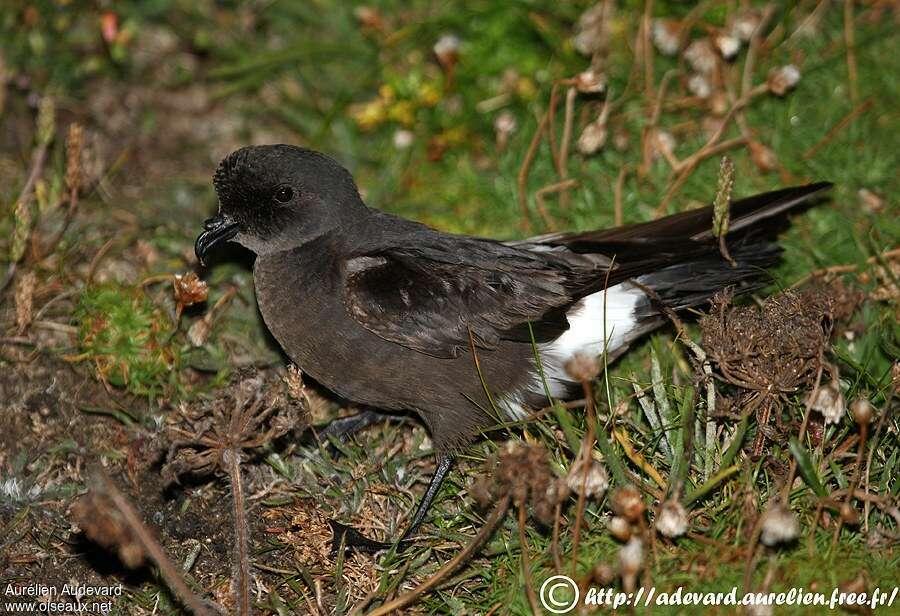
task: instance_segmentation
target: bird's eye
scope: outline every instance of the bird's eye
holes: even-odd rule
[[[278,187],[274,195],[275,200],[280,203],[285,203],[289,202],[293,199],[294,195],[294,190],[289,186],[283,185]]]

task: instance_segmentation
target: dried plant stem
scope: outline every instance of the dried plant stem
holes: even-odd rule
[[[563,181],[568,177],[568,158],[571,140],[574,118],[574,103],[577,95],[577,91],[575,87],[570,86],[567,91],[565,100],[563,133],[561,138],[558,161],[558,172],[560,180]],[[559,189],[561,193],[560,200],[563,205],[567,204],[568,196],[567,190],[570,186],[563,186]]]
[[[657,209],[656,215],[661,216],[665,214],[668,205],[675,194],[702,160],[737,146],[745,144],[748,140],[743,136],[721,142],[719,140],[729,125],[731,120],[756,97],[767,92],[770,88],[764,82],[751,89],[735,102],[723,118],[722,122],[713,135],[708,139],[707,143],[693,154],[675,165],[674,170],[677,175],[675,180]]]
[[[753,71],[756,57],[763,39],[762,34],[775,11],[775,6],[768,6],[765,10],[752,34],[743,69],[741,85],[741,97],[746,96],[752,85]]]
[[[104,472],[99,475],[101,484],[108,495],[146,554],[159,569],[162,576],[173,593],[195,614],[212,616],[214,612],[204,604],[202,600],[193,593],[181,577],[176,567],[166,555],[162,547],[152,535],[150,531],[142,522],[137,512]]]
[[[653,89],[654,78],[653,77],[653,47],[650,40],[650,35],[653,7],[653,0],[645,0],[643,13],[640,30],[644,68],[645,94],[647,101],[653,100],[654,96]]]
[[[844,21],[844,35],[846,50],[846,58],[848,70],[848,78],[850,85],[851,100],[855,103],[859,99],[858,86],[857,64],[855,50],[855,35],[853,11],[853,4],[852,0],[845,0],[843,13]]]
[[[522,560],[522,569],[526,593],[533,615],[540,615],[542,612],[538,606],[538,603],[531,574],[531,567],[528,552],[528,548],[527,539],[525,531],[525,503],[518,503],[518,528],[520,541]]]
[[[865,478],[865,487],[864,492],[868,493],[869,478],[871,466],[875,451],[879,443],[882,431],[893,408],[891,404],[894,395],[896,391],[896,386],[893,386],[890,390],[885,398],[885,404],[880,416],[876,430],[866,463]],[[864,529],[868,532],[868,518],[870,507],[869,502],[865,500],[864,509]]]
[[[862,472],[862,462],[868,437],[869,427],[868,423],[862,423],[860,426],[860,438],[857,445],[857,452],[855,460],[855,465],[853,477],[844,503],[850,506],[854,495],[860,483]],[[843,515],[838,515],[832,540],[831,551],[833,553],[838,541],[845,520]]]
[[[230,478],[232,498],[234,533],[234,578],[235,592],[238,598],[238,613],[242,616],[247,616],[251,614],[250,595],[250,572],[248,548],[248,530],[240,462],[240,450],[236,447],[227,450],[224,461]],[[238,411],[234,411],[233,417],[241,415]]]
[[[623,211],[622,194],[624,186],[624,182],[628,172],[628,167],[626,166],[621,168],[616,181],[614,196],[614,221],[616,226],[621,226],[623,223]]]
[[[537,150],[544,132],[546,131],[550,114],[550,110],[548,110],[541,119],[527,151],[525,158],[519,171],[517,180],[519,201],[522,217],[522,226],[529,229],[531,225],[530,218],[530,214],[527,203],[526,186],[529,171],[537,152]]]
[[[394,613],[406,606],[419,597],[434,588],[472,556],[475,552],[491,534],[496,526],[505,515],[509,505],[509,497],[505,496],[495,505],[484,525],[468,545],[436,572],[430,578],[414,589],[373,610],[368,616],[383,616]]]
[[[802,443],[808,427],[811,411],[812,401],[817,398],[821,383],[824,366],[824,347],[820,349],[818,361],[818,368],[813,389],[806,402],[804,414],[800,429],[798,435],[798,442]],[[797,467],[797,460],[795,456],[792,456],[789,472],[781,496],[783,505],[787,507],[789,503],[790,488],[793,483]]]
[[[562,571],[562,564],[559,549],[559,537],[561,513],[561,503],[557,503],[555,507],[551,547],[551,554],[556,571]]]
[[[567,169],[568,154],[570,148],[572,131],[574,119],[574,102],[577,95],[576,87],[570,86],[566,93],[564,112],[564,120],[563,131],[559,148],[558,167],[558,173],[561,180],[565,180],[568,174]]]
[[[791,290],[802,285],[811,279],[828,274],[853,272],[859,268],[859,264],[845,264],[831,266],[810,272],[789,287]],[[880,262],[892,260],[896,258],[900,258],[900,247],[893,248],[882,253],[869,258],[865,262],[866,265],[873,265]]]
[[[582,471],[581,485],[578,496],[575,523],[573,534],[573,541],[571,561],[572,576],[576,576],[577,559],[581,528],[583,521],[586,504],[586,484],[592,461],[592,452],[595,440],[595,418],[593,393],[590,381],[584,380],[582,384],[585,400],[585,405],[588,427],[581,444],[578,454]]]
[[[558,192],[565,196],[565,191],[578,185],[578,181],[574,179],[568,179],[544,187],[535,192],[535,196],[536,208],[548,230],[554,231],[556,227],[555,223],[546,208],[545,201],[546,195]]]

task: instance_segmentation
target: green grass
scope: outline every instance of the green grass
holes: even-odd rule
[[[588,67],[570,42],[574,24],[588,3],[396,2],[373,2],[384,29],[361,27],[350,4],[327,2],[273,2],[258,6],[165,0],[117,3],[119,35],[112,43],[101,42],[97,10],[51,1],[18,4],[0,19],[0,48],[14,75],[28,77],[3,111],[28,125],[27,94],[50,94],[78,117],[102,83],[118,85],[117,96],[148,82],[163,93],[197,85],[236,128],[159,145],[178,118],[156,102],[140,107],[134,131],[160,150],[139,152],[147,179],[112,174],[102,188],[88,197],[61,247],[62,262],[34,265],[44,280],[71,284],[66,264],[88,263],[115,229],[107,213],[126,209],[137,222],[130,226],[158,252],[156,264],[139,266],[136,279],[98,285],[73,284],[79,298],[71,313],[79,333],[71,349],[93,375],[148,399],[155,410],[160,399],[186,400],[223,382],[234,362],[267,367],[284,361],[261,325],[245,264],[231,262],[210,271],[210,307],[233,284],[238,296],[215,320],[207,346],[193,350],[184,334],[203,312],[190,310],[176,331],[170,298],[161,287],[140,288],[140,277],[189,269],[191,239],[215,205],[209,178],[223,143],[279,140],[329,151],[352,170],[369,204],[451,231],[510,239],[547,231],[535,210],[535,191],[559,180],[545,138],[527,180],[528,220],[520,212],[517,175],[554,83]],[[763,296],[784,289],[823,267],[856,266],[844,275],[847,285],[868,295],[896,281],[897,273],[878,275],[871,262],[900,241],[896,100],[900,100],[900,47],[888,14],[872,20],[874,8],[856,7],[857,98],[851,96],[841,9],[828,5],[817,35],[783,41],[809,12],[785,5],[774,15],[772,45],[757,57],[754,84],[773,68],[795,62],[803,73],[797,88],[782,98],[766,94],[751,103],[743,116],[753,136],[776,153],[780,169],[763,174],[744,147],[729,151],[736,167],[735,197],[807,181],[834,181],[829,201],[795,218],[782,240],[786,253]],[[635,72],[633,44],[643,3],[625,2],[613,19],[605,66],[612,98],[623,97],[611,117],[611,133],[626,132],[631,144],[619,150],[611,141],[595,156],[569,155],[568,172],[578,182],[565,203],[552,194],[546,205],[557,229],[590,229],[613,225],[615,184],[621,168],[628,167],[622,194],[624,222],[650,221],[676,175],[661,157],[639,174],[641,133],[649,117],[641,69]],[[687,538],[657,544],[656,559],[647,559],[647,576],[658,589],[724,590],[743,585],[747,538],[743,532],[777,489],[792,456],[787,441],[771,447],[769,460],[738,459],[741,468],[692,505],[694,532],[718,544]],[[757,588],[773,566],[773,589],[801,586],[829,590],[865,571],[871,586],[894,584],[899,557],[894,546],[868,547],[865,533],[849,527],[832,550],[830,529],[810,529],[819,491],[846,488],[853,458],[835,455],[834,447],[859,433],[849,417],[825,433],[823,444],[797,443],[809,455],[802,482],[791,490],[791,506],[802,522],[799,541],[760,557],[752,580]],[[667,329],[642,342],[612,367],[596,388],[598,411],[604,416],[622,400],[629,406],[617,420],[638,452],[665,477],[684,475],[687,495],[703,483],[703,459],[668,458],[654,445],[662,436],[649,425],[634,397],[634,381],[676,409],[667,430],[672,443],[686,431],[681,418],[694,413],[690,352]],[[391,506],[411,508],[408,489],[424,476],[419,445],[374,467],[369,452],[389,449],[409,427],[375,428],[347,447],[340,461],[285,455],[276,467],[299,494],[326,500],[333,512],[358,512],[376,489],[404,488]],[[528,613],[517,528],[511,517],[479,555],[417,606],[428,613]],[[848,400],[863,395],[883,409],[900,347],[897,299],[866,299],[828,357],[838,367]],[[442,547],[422,546],[383,561],[382,591],[397,583],[396,573],[412,561],[415,575],[428,575],[466,543],[482,520],[467,493],[471,477],[495,446],[484,442],[465,453],[467,473],[453,472],[427,530]],[[559,410],[528,427],[510,431],[547,445],[555,469],[569,468],[586,427],[583,409]],[[587,575],[597,563],[615,564],[620,547],[605,530],[608,502],[589,503],[577,559],[577,575]],[[683,160],[703,145],[706,109],[695,105],[663,112],[659,125],[676,136],[675,156]],[[873,489],[897,498],[897,418],[893,418],[878,441],[870,479]],[[702,161],[671,200],[669,213],[713,201],[719,157]],[[533,580],[538,584],[552,573],[549,530],[533,524],[527,528]],[[452,82],[433,57],[432,45],[448,32],[462,40]],[[12,205],[24,180],[28,148],[3,144],[22,171],[2,190],[3,202]],[[163,31],[176,49],[160,64],[140,60],[151,34]],[[519,125],[503,151],[496,150],[493,123],[501,109],[511,112]],[[59,136],[45,174],[51,192],[59,192],[66,165]],[[576,99],[574,142],[585,118],[595,117],[602,102]],[[723,26],[732,5],[707,6],[699,15],[708,26]],[[685,69],[683,61],[654,55],[654,89],[669,70]],[[612,450],[629,473],[651,487],[653,482],[613,441]],[[678,2],[656,2],[653,16],[683,17],[690,7]],[[813,154],[808,154],[843,118],[869,99],[868,106]],[[0,254],[8,254],[13,207],[0,220]],[[296,599],[307,581],[284,578],[278,594]],[[739,82],[747,47],[723,76],[732,85]],[[800,395],[784,412],[785,421],[799,422],[804,403]],[[881,211],[863,208],[860,189],[882,197]],[[133,260],[130,243],[114,247],[107,259]],[[890,519],[873,508],[871,523],[897,531]],[[394,147],[397,130],[412,132],[410,148]],[[572,534],[564,529],[560,546],[568,567]],[[135,604],[153,605],[145,586],[134,595]],[[562,134],[563,87],[555,127],[557,144]],[[660,377],[653,383],[651,351],[660,359]],[[675,79],[669,88],[680,98],[684,87]],[[38,211],[38,226],[54,215]],[[757,432],[751,419],[745,443]],[[731,125],[724,138],[741,134]],[[574,520],[574,502],[564,512]]]

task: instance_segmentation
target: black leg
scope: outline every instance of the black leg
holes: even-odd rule
[[[342,442],[344,442],[351,436],[357,432],[375,423],[386,420],[394,416],[386,414],[368,408],[353,415],[332,420],[318,433],[320,440],[333,436]]]
[[[453,457],[449,455],[438,455],[438,465],[423,496],[419,502],[415,513],[406,530],[398,542],[398,549],[402,550],[408,547],[412,542],[410,538],[418,529],[423,522],[452,465]],[[356,550],[366,552],[373,552],[390,548],[392,544],[370,540],[350,527],[333,520],[330,522],[333,531],[332,552],[336,554],[343,542],[345,550]]]
[[[331,441],[329,437],[333,437],[342,443],[346,442],[353,434],[373,424],[391,419],[396,419],[397,416],[379,412],[369,407],[357,413],[346,417],[337,418],[329,422],[324,428],[313,435],[311,429],[304,437],[304,443],[309,444],[314,444],[316,440],[324,445],[327,452],[334,460],[340,452]]]

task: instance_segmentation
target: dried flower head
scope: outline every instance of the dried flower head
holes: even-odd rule
[[[659,514],[655,522],[656,529],[663,535],[667,537],[673,538],[681,536],[687,531],[688,525],[688,520],[687,511],[679,501],[670,499],[663,503],[660,509]]]
[[[607,523],[607,527],[613,537],[619,541],[626,542],[632,537],[632,525],[624,517],[614,516]]]
[[[509,139],[515,132],[518,128],[516,119],[514,114],[508,110],[503,110],[497,117],[494,122],[494,128],[496,137],[497,149],[501,151],[505,149],[508,143]]]
[[[592,56],[600,52],[607,46],[610,34],[610,19],[613,7],[608,3],[601,0],[581,14],[576,24],[575,33],[573,40],[574,47],[581,54],[585,56]]]
[[[660,19],[653,19],[651,34],[652,42],[660,53],[666,56],[673,56],[677,54],[680,42],[681,27],[680,23],[674,20]]]
[[[642,519],[646,507],[639,491],[635,486],[629,484],[615,489],[612,493],[610,503],[610,507],[615,514],[624,518],[631,523],[635,523]]]
[[[688,90],[695,96],[702,99],[706,99],[710,97],[712,93],[712,87],[708,79],[704,74],[696,73],[690,76],[687,83]]]
[[[566,363],[564,367],[567,374],[575,380],[582,382],[587,382],[591,381],[597,377],[601,370],[601,366],[596,357],[579,352],[574,354]]]
[[[574,493],[581,494],[588,498],[601,498],[610,485],[607,473],[603,465],[592,458],[585,464],[582,456],[578,456],[577,460],[570,470],[566,480],[568,488]]]
[[[357,21],[364,29],[381,30],[384,26],[384,20],[379,10],[374,7],[363,5],[354,7],[353,14]]]
[[[176,305],[176,318],[180,317],[184,308],[199,303],[206,301],[208,297],[208,286],[206,282],[200,279],[195,272],[189,272],[185,274],[175,274],[173,281],[173,288]]]
[[[600,586],[609,586],[615,580],[615,571],[613,567],[606,563],[602,562],[598,562],[593,566],[591,573],[591,578],[594,583]]]
[[[523,506],[530,501],[535,519],[546,525],[552,522],[556,505],[564,501],[568,496],[565,481],[560,479],[550,467],[546,449],[539,445],[529,445],[520,441],[510,440],[504,444],[492,458],[488,461],[486,471],[478,481],[470,488],[470,492],[481,507],[486,509],[502,498],[510,497],[517,506]]]
[[[619,555],[619,566],[622,577],[624,589],[628,592],[633,591],[636,586],[637,577],[643,565],[643,542],[637,536],[633,536],[625,545],[620,548]]]
[[[446,70],[451,70],[458,60],[461,41],[456,35],[450,34],[443,34],[433,46],[433,51],[442,67]]]
[[[834,380],[821,386],[810,395],[809,404],[812,409],[822,414],[825,419],[826,424],[835,424],[839,423],[844,413],[844,399],[837,380]]]
[[[651,155],[653,159],[671,155],[673,152],[676,144],[675,139],[672,134],[666,131],[657,129],[652,132],[649,137],[651,150]]]
[[[709,74],[715,70],[717,62],[717,54],[708,38],[694,40],[684,51],[684,57],[693,70],[700,73]]]
[[[761,23],[762,14],[757,10],[751,9],[745,9],[733,15],[730,20],[730,33],[741,41],[745,43],[750,41],[754,33]]]
[[[795,87],[801,78],[801,74],[798,68],[791,64],[776,68],[771,70],[768,76],[767,84],[771,92],[778,96],[783,96],[789,91]]]
[[[394,132],[392,140],[394,148],[400,150],[408,149],[412,145],[414,138],[412,131],[405,129],[399,129]]]
[[[258,451],[266,447],[274,440],[295,429],[300,430],[307,424],[308,413],[306,408],[289,394],[287,386],[281,379],[268,377],[259,371],[240,370],[232,379],[228,386],[222,389],[214,399],[197,403],[190,406],[184,404],[167,418],[169,426],[167,432],[171,444],[167,463],[163,469],[164,476],[171,482],[186,474],[203,476],[223,471],[229,462],[229,456]]]
[[[781,505],[775,505],[764,514],[760,537],[760,541],[765,545],[771,547],[792,541],[799,535],[799,521],[794,513]]]
[[[577,150],[583,155],[588,156],[594,154],[600,150],[606,142],[608,135],[608,131],[605,123],[595,121],[588,124],[583,130],[576,143]]]
[[[605,91],[607,86],[607,76],[603,71],[594,68],[590,68],[578,74],[574,79],[574,84],[577,90],[584,94],[599,94]]]
[[[841,519],[843,523],[852,526],[858,525],[860,521],[860,516],[859,512],[850,502],[844,501],[841,506],[839,512]]]
[[[879,214],[884,211],[885,205],[883,197],[872,191],[866,188],[860,188],[857,194],[864,209],[867,213],[874,214]]]
[[[864,425],[871,423],[874,417],[874,407],[868,399],[860,397],[853,400],[850,405],[850,410],[857,424]]]
[[[723,58],[728,61],[732,60],[737,56],[741,46],[741,40],[737,37],[727,33],[720,32],[713,35],[713,44]]]

